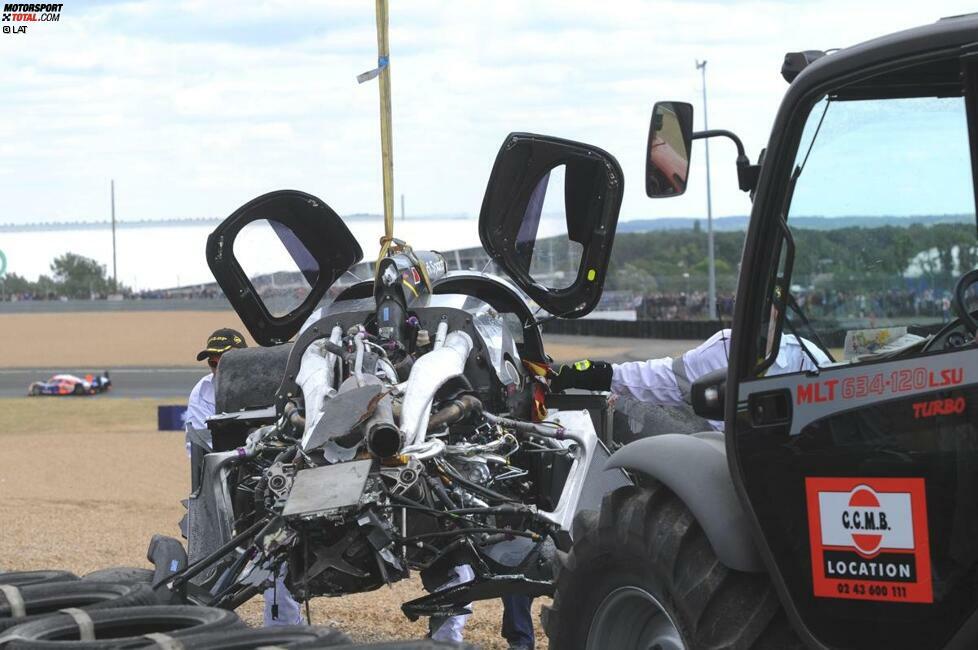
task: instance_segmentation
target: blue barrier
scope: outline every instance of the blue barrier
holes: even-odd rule
[[[158,408],[158,430],[163,431],[180,431],[184,430],[184,422],[187,409],[187,405],[160,405]]]

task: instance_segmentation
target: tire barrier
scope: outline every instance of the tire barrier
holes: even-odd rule
[[[478,650],[477,646],[465,643],[440,642],[429,639],[421,639],[419,640],[409,640],[362,644],[358,644],[351,646],[351,650],[426,650],[445,650],[449,649],[460,650]],[[319,646],[312,645],[307,648],[315,648]]]
[[[260,648],[325,648],[341,646],[348,647],[353,644],[349,637],[339,630],[324,626],[280,626],[258,629],[244,629],[232,632],[222,632],[194,635],[182,642],[184,650],[254,650]]]
[[[145,604],[160,605],[182,605],[188,603],[178,594],[171,592],[163,586],[153,590],[153,585],[155,581],[155,570],[133,567],[112,567],[91,572],[82,577],[81,581],[106,582],[133,585],[144,585],[153,592],[154,598],[152,602]]]
[[[585,336],[670,339],[704,340],[730,324],[724,321],[690,320],[641,320],[631,321],[596,319],[556,320],[548,321],[541,326],[544,334],[559,334]]]
[[[37,570],[31,571],[0,572],[0,584],[6,584],[20,587],[28,585],[55,582],[64,582],[78,580],[78,576],[71,572],[58,570]]]
[[[7,650],[103,650],[118,648],[164,648],[168,650],[180,650],[184,648],[184,642],[195,636],[214,633],[230,633],[245,626],[234,612],[209,607],[189,606],[141,606],[50,614],[11,628],[0,634],[0,648]]]
[[[155,598],[148,585],[105,583],[76,580],[65,582],[42,583],[17,587],[6,585],[0,591],[0,632],[27,622],[33,621],[67,608],[92,610],[155,604]]]
[[[125,584],[142,584],[151,585],[153,580],[154,570],[134,567],[112,567],[93,571],[84,575],[81,579],[85,581],[106,582]]]

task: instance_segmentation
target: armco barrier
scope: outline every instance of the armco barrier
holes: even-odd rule
[[[546,322],[541,326],[544,334],[557,334],[610,337],[676,339],[703,340],[725,327],[729,327],[729,323],[724,321],[692,320],[647,320],[625,321],[587,318],[574,320],[555,320]]]
[[[0,301],[0,314],[37,313],[103,312],[144,311],[231,311],[230,303],[222,297],[213,299],[170,299],[122,300],[118,301],[108,300],[74,300]]]

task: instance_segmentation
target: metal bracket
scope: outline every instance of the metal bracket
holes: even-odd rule
[[[505,575],[477,577],[473,580],[429,594],[403,604],[402,611],[409,620],[416,621],[422,616],[453,616],[472,612],[465,606],[472,601],[500,598],[505,595],[521,594],[532,597],[553,595],[554,589],[553,582],[547,581],[531,580],[520,576]]]

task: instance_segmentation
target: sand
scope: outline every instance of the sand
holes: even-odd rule
[[[179,537],[177,524],[184,510],[178,501],[186,497],[189,481],[182,432],[155,432],[155,400],[35,400],[17,398],[0,400],[0,568],[8,570],[65,569],[80,573],[112,566],[148,566],[145,555],[149,540],[155,532]],[[334,623],[359,640],[418,638],[426,634],[426,620],[410,623],[400,611],[400,603],[423,594],[417,578],[375,592],[313,601],[311,608],[313,623]],[[502,609],[499,601],[484,601],[475,604],[475,613],[466,628],[466,639],[485,648],[506,648],[499,634]],[[262,603],[258,597],[238,610],[252,624],[260,625]],[[537,600],[538,648],[548,647],[539,627],[539,607],[546,599]]]
[[[79,312],[0,315],[0,359],[6,368],[75,367],[110,368],[124,366],[187,366],[196,364],[196,355],[203,347],[209,334],[220,327],[232,327],[245,334],[249,344],[254,344],[235,313],[229,311],[134,311],[130,312]]]
[[[255,344],[236,315],[230,311],[135,311],[131,312],[79,312],[0,315],[0,358],[5,368],[89,368],[96,370],[124,367],[182,367],[199,365],[195,358],[210,333],[221,327],[232,327],[242,332],[250,346]],[[643,359],[676,354],[697,345],[696,341],[663,340],[550,335],[545,338],[546,351],[559,363],[585,358],[615,360]]]

